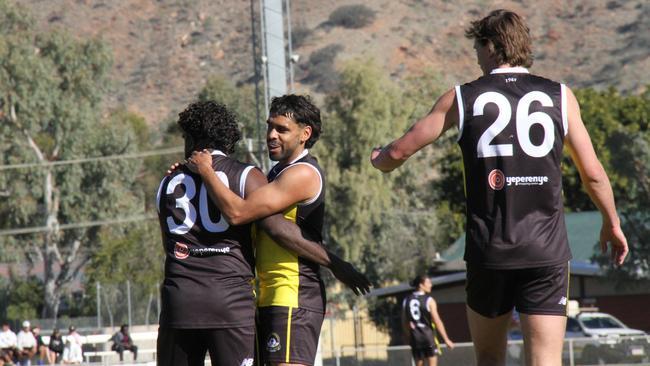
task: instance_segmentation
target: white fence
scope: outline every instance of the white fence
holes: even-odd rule
[[[563,365],[574,366],[601,365],[650,365],[650,336],[632,336],[627,337],[575,338],[566,339],[563,351]],[[359,347],[343,347],[333,350],[324,348],[320,350],[316,364],[324,366],[413,366],[410,346],[394,346],[378,345]],[[137,362],[133,361],[131,352],[124,353],[125,362],[120,363],[116,352],[110,350],[110,334],[90,335],[84,337],[84,364],[101,366],[120,365],[155,365],[157,331],[131,333],[134,341],[139,348]],[[438,366],[470,366],[475,364],[473,343],[457,343],[454,350],[448,350],[443,344],[443,351],[438,361]],[[522,340],[513,340],[508,342],[506,366],[525,365]],[[206,365],[210,365],[209,356],[206,360]],[[43,337],[47,345],[48,339]]]
[[[562,364],[572,366],[603,365],[650,365],[650,336],[583,338],[570,338],[565,340],[562,357]],[[379,346],[351,347],[343,347],[334,350],[328,349],[323,349],[320,354],[323,366],[413,366],[410,346]],[[475,365],[473,343],[457,343],[452,351],[443,346],[443,351],[438,361],[439,366]],[[507,343],[506,366],[514,366],[525,365],[523,346],[523,340],[512,340]]]

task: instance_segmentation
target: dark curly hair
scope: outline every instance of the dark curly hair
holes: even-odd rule
[[[241,133],[238,126],[235,114],[228,109],[225,105],[212,101],[200,101],[191,104],[182,112],[179,115],[178,123],[185,136],[190,136],[193,142],[192,150],[213,149],[217,149],[227,154],[231,154],[234,152],[236,143],[241,139]]]
[[[319,138],[322,130],[321,123],[320,110],[311,102],[311,98],[307,96],[292,94],[288,94],[278,97],[274,97],[271,103],[269,115],[272,117],[280,115],[292,119],[297,123],[303,125],[307,125],[311,127],[312,131],[310,138],[305,143],[305,148],[309,148],[313,146]]]

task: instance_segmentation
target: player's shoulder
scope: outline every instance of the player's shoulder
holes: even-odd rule
[[[213,167],[215,171],[219,171],[236,173],[251,169],[255,167],[255,165],[245,162],[243,162],[233,157],[227,156],[220,156],[213,160]]]
[[[528,74],[528,78],[533,81],[539,83],[547,84],[552,85],[557,85],[562,84],[559,82],[551,79],[547,77],[536,74]]]
[[[291,185],[302,186],[311,182],[320,181],[322,178],[319,170],[314,165],[302,162],[304,163],[295,163],[285,168],[279,173],[274,181],[283,182],[291,182]]]

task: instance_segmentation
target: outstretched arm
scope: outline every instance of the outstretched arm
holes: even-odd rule
[[[307,200],[315,196],[320,188],[320,178],[317,172],[313,169],[304,165],[298,165],[290,167],[271,183],[263,186],[253,192],[244,199],[236,195],[217,178],[212,167],[212,155],[206,150],[194,152],[188,160],[188,166],[191,170],[200,174],[210,196],[228,222],[233,225],[245,224],[284,210],[293,205]]]
[[[615,265],[622,265],[629,250],[627,241],[620,225],[620,220],[617,214],[612,188],[606,172],[596,156],[592,143],[582,120],[578,102],[571,90],[567,87],[567,114],[569,127],[566,142],[573,160],[576,165],[585,188],[591,199],[598,208],[602,216],[602,223],[600,237],[601,252],[606,254],[609,242],[611,245],[611,258]]]
[[[389,172],[399,167],[412,155],[427,145],[435,141],[447,130],[458,123],[458,114],[455,101],[455,90],[451,89],[441,96],[437,101],[428,115],[418,121],[400,138],[392,142],[384,148],[374,148],[371,154],[371,162],[374,167],[384,172]]]
[[[454,344],[449,338],[446,331],[444,324],[441,319],[438,313],[437,309],[437,305],[434,299],[430,297],[427,305],[432,316],[436,329],[449,349],[454,349]]]

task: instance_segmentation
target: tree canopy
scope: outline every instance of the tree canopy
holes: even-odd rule
[[[63,229],[61,225],[82,223],[115,218],[144,212],[138,204],[140,191],[132,189],[139,164],[136,160],[97,161],[81,164],[50,165],[55,162],[88,157],[97,157],[134,152],[137,148],[137,139],[131,126],[124,123],[108,123],[102,120],[102,99],[110,87],[108,73],[112,63],[110,49],[98,39],[78,40],[61,31],[38,33],[33,26],[34,22],[21,8],[2,0],[0,6],[0,137],[2,148],[2,164],[39,163],[34,168],[3,170],[0,179],[0,189],[3,193],[0,208],[0,228],[44,227],[44,231],[0,238],[4,246],[12,245],[32,263],[42,260],[44,264],[44,316],[56,316],[61,296],[67,286],[88,261],[96,249],[100,230],[99,226],[79,226]],[[113,227],[119,231],[124,227]]]

